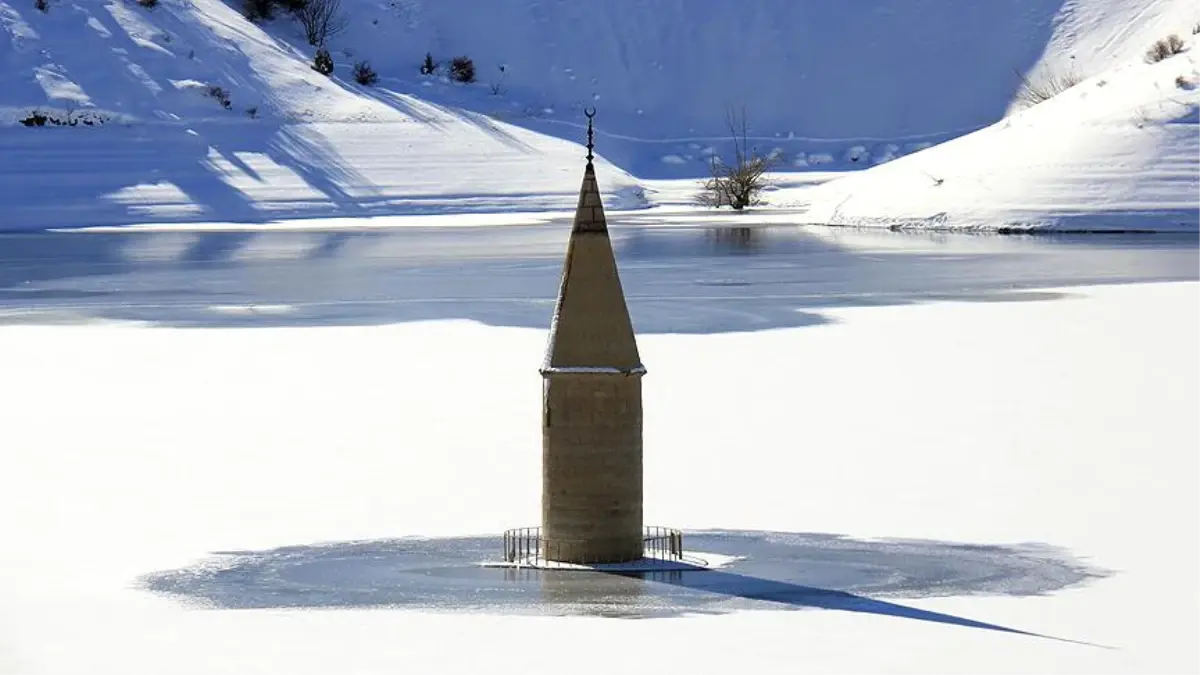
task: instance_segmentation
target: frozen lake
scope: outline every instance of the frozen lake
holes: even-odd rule
[[[549,319],[568,229],[557,225],[372,230],[237,232],[73,232],[0,235],[0,322],[70,322],[92,318],[145,321],[174,326],[366,325],[438,319],[469,319],[496,326],[545,327]],[[987,301],[1012,298],[1011,292],[1080,285],[1186,280],[1200,277],[1195,235],[1025,236],[918,234],[794,227],[612,227],[612,237],[637,330],[641,333],[714,333],[809,325],[822,319],[806,310],[843,306],[903,304],[935,300]],[[1046,298],[1026,292],[1022,298]]]
[[[558,223],[546,226],[374,231],[54,233],[0,237],[0,368],[3,375],[0,489],[0,565],[0,672],[147,672],[245,670],[245,664],[291,672],[557,672],[597,644],[621,645],[654,672],[898,671],[919,673],[993,671],[1171,672],[1195,665],[1197,520],[1197,239],[1157,236],[1028,237],[919,235],[827,229],[615,228],[614,236],[646,363],[645,512],[647,522],[682,529],[687,550],[724,567],[642,575],[543,573],[479,567],[499,558],[502,530],[539,522],[541,485],[540,364],[567,230]],[[512,652],[534,635],[548,648]],[[614,670],[601,658],[588,663],[596,673]]]

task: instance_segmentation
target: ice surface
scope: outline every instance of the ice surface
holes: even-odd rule
[[[139,231],[23,234],[0,237],[0,322],[10,324],[110,319],[173,327],[240,327],[362,325],[462,319],[495,326],[546,329],[552,313],[570,222],[566,217],[540,224],[487,227],[256,231]],[[831,320],[824,309],[870,305],[899,305],[941,300],[972,302],[1022,302],[1059,297],[1062,293],[1044,288],[1131,282],[1194,280],[1200,277],[1196,236],[1140,235],[1007,237],[826,228],[694,226],[653,227],[653,217],[610,227],[633,321],[639,334],[709,334],[811,326]]]
[[[0,474],[0,664],[20,672],[335,672],[408,669],[432,672],[554,672],[597,641],[621,645],[631,659],[575,661],[582,672],[888,671],[895,672],[1153,672],[1194,670],[1200,552],[1195,411],[1199,404],[1197,282],[1063,289],[1065,300],[1016,303],[953,302],[821,309],[819,325],[743,333],[645,335],[638,343],[646,362],[646,517],[694,532],[713,528],[844,535],[858,561],[843,581],[819,581],[857,596],[817,595],[822,611],[735,611],[660,621],[351,608],[201,610],[138,588],[145,575],[186,568],[225,550],[246,552],[246,599],[272,584],[269,562],[337,559],[347,542],[366,542],[344,567],[334,562],[309,582],[346,584],[370,580],[354,571],[388,573],[388,539],[478,537],[537,518],[540,481],[539,377],[545,331],[443,321],[367,327],[175,329],[116,323],[1,326],[0,452],[7,470]],[[1036,544],[1056,547],[1086,569],[1111,570],[1113,575],[1060,591],[1022,597],[1007,596],[1003,578],[981,573],[1002,595],[927,597],[925,582],[874,598],[907,560],[881,554],[893,539],[934,541],[985,553]],[[910,616],[922,611],[1025,632],[986,630]],[[928,569],[955,576],[953,558],[934,546]],[[539,647],[503,658],[535,635]],[[1110,647],[1038,639],[1030,633]]]
[[[863,541],[825,534],[736,531],[684,532],[688,550],[683,561],[657,559],[592,567],[565,564],[511,565],[499,561],[498,537],[422,538],[327,543],[262,551],[227,551],[187,568],[153,573],[141,579],[141,586],[185,602],[213,608],[330,608],[385,607],[446,611],[557,615],[586,614],[639,618],[701,613],[726,613],[742,609],[798,609],[823,607],[832,597],[840,600],[827,608],[853,611],[854,602],[886,598],[1043,595],[1110,575],[1112,571],[1090,568],[1067,553],[1043,546],[982,546],[930,541]]]

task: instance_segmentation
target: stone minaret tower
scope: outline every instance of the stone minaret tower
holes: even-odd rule
[[[644,373],[613,253],[592,160],[592,112],[588,114],[588,156],[575,217],[567,249],[543,367],[543,473],[541,555],[548,560],[581,564],[623,562],[643,558],[642,493],[643,489],[641,377]]]

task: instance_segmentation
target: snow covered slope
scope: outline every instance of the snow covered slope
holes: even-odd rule
[[[609,0],[595,4],[538,0],[342,0],[349,26],[328,43],[346,72],[352,59],[369,59],[387,84],[420,85],[417,67],[428,50],[441,61],[468,54],[477,64],[481,90],[502,77],[504,94],[489,102],[493,108],[553,117],[545,108],[567,111],[595,103],[603,107],[608,131],[659,139],[724,133],[724,107],[745,104],[759,130],[817,137],[895,137],[946,132],[986,124],[1002,114],[1018,81],[1012,72],[1035,65],[1051,36],[1062,0],[1018,0],[974,6],[951,0],[875,0],[848,6],[816,0]],[[296,106],[318,108],[308,90],[319,83],[284,62],[300,51],[272,39],[219,0],[164,0],[151,12],[128,0],[57,0],[48,13],[35,12],[24,0],[2,0],[3,14],[22,56],[7,66],[4,76],[23,85],[4,97],[34,104],[52,70],[76,84],[100,105],[171,107],[154,85],[136,73],[127,73],[128,84],[96,81],[117,74],[129,63],[162,83],[163,75],[204,80],[227,75],[232,93],[290,101]],[[305,45],[299,27],[283,14],[262,27],[291,44]],[[337,111],[340,119],[366,113],[352,105]],[[30,67],[42,70],[37,82],[23,81]],[[49,49],[53,67],[37,61],[42,49]],[[1145,0],[1109,0],[1109,4],[1145,4]],[[287,72],[258,83],[278,67]],[[49,93],[58,99],[70,94],[61,89]]]
[[[806,190],[792,190],[776,196],[776,203],[808,207],[805,220],[831,224],[898,228],[1108,230],[1197,231],[1200,214],[1200,78],[1196,52],[1191,50],[1151,65],[1139,60],[1111,68],[1047,101],[1020,112],[988,128],[889,163]]]
[[[1185,37],[1200,21],[1200,11],[1194,3],[1168,0],[1065,0],[1055,20],[1055,30],[1042,56],[1029,74],[1032,80],[1047,71],[1072,71],[1082,78],[1092,77],[1110,68],[1141,60],[1147,47],[1152,43],[1172,33]]]
[[[794,170],[849,170],[891,161],[999,120],[1009,108],[1021,74],[1069,69],[1089,76],[1138,60],[1147,43],[1170,30],[1186,30],[1197,18],[1188,0],[1014,0],[998,3],[921,0],[830,3],[814,0],[609,0],[597,3],[514,0],[342,0],[349,26],[329,41],[337,64],[333,79],[309,69],[313,51],[286,13],[258,25],[242,17],[240,0],[163,0],[152,10],[130,0],[51,0],[49,12],[34,10],[32,0],[0,0],[0,150],[8,160],[0,168],[0,229],[189,221],[260,222],[295,217],[570,209],[577,186],[583,106],[600,108],[599,154],[614,164],[599,171],[610,208],[646,205],[635,178],[693,178],[704,174],[709,155],[728,151],[724,115],[728,106],[745,106],[753,142]],[[480,81],[468,86],[418,74],[417,67],[427,50],[442,62],[461,54],[474,58]],[[102,129],[29,129],[14,124],[36,109],[108,121]],[[369,60],[381,77],[376,88],[358,86],[349,74],[354,60]],[[1183,157],[1189,146],[1162,150]],[[1093,155],[1109,159],[1102,143]]]
[[[365,88],[313,72],[308,55],[272,37],[219,0],[164,1],[152,11],[123,0],[54,3],[45,13],[5,0],[0,1],[0,57],[5,63],[5,79],[0,82],[0,111],[13,123],[36,110],[108,122],[94,127],[0,128],[0,150],[8,159],[0,168],[0,230],[36,227],[103,225],[163,221],[262,221],[275,218],[410,212],[534,210],[572,207],[577,195],[581,152],[578,145],[519,128],[465,110],[428,103],[407,95]],[[611,207],[637,205],[635,183],[625,172],[604,163],[600,172]]]

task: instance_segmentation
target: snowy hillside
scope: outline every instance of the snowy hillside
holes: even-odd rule
[[[514,127],[466,110],[432,104],[404,94],[364,88],[345,80],[327,78],[309,68],[310,55],[274,38],[219,0],[165,1],[152,10],[124,0],[53,3],[46,13],[5,0],[0,2],[6,80],[0,83],[0,109],[12,126],[0,130],[0,148],[11,160],[0,169],[0,188],[7,206],[0,216],[0,229],[174,221],[221,221],[258,222],[274,218],[389,213],[536,210],[570,207],[576,198],[580,152],[578,145]],[[633,179],[618,169],[604,164],[602,182],[611,207],[638,205]],[[36,111],[101,120],[100,128],[27,128],[14,123]]]
[[[1082,78],[1093,77],[1108,69],[1128,63],[1141,61],[1148,45],[1174,32],[1186,37],[1200,21],[1200,12],[1194,3],[1168,0],[1065,0],[1055,20],[1055,29],[1043,55],[1029,74],[1033,80],[1046,71],[1072,72]]]
[[[1011,107],[1022,75],[1036,80],[1051,71],[1095,78],[1139,63],[1146,45],[1171,31],[1185,34],[1200,17],[1186,0],[1025,0],[980,4],[941,0],[828,3],[817,0],[609,0],[600,4],[518,0],[343,0],[346,29],[328,40],[336,65],[332,79],[310,69],[314,50],[287,12],[257,23],[243,17],[241,0],[162,0],[151,10],[132,0],[49,0],[48,12],[35,10],[33,0],[0,0],[0,151],[10,160],[0,167],[1,229],[166,222],[262,222],[301,217],[548,211],[571,209],[577,187],[583,106],[598,106],[600,179],[611,209],[649,206],[639,181],[701,177],[711,155],[728,153],[725,109],[745,105],[752,142],[787,171],[847,171],[892,161],[1001,120]],[[1087,150],[1068,149],[1074,167],[1106,166],[1114,156],[1184,158],[1171,171],[1194,174],[1187,112],[1149,116],[1172,124],[1109,146],[1109,135],[1082,141]],[[456,55],[473,57],[479,81],[466,85],[417,72],[426,51],[443,64]],[[1195,210],[1173,183],[1156,182],[1147,194],[1142,183],[1115,188],[1122,205],[1159,200],[1158,188],[1171,193],[1162,211]],[[25,128],[17,123],[37,112],[104,124],[102,129]],[[827,205],[829,192],[804,197],[786,189],[769,200],[775,206]],[[356,85],[350,71],[357,60],[367,60],[380,75],[375,87]],[[1042,145],[1033,112],[1023,118],[1033,145]],[[1165,68],[1130,70],[1129,77],[1167,78]],[[979,195],[954,189],[955,199],[974,201]],[[1063,188],[1053,198],[1087,198]],[[1046,170],[1065,165],[1056,154]]]
[[[723,112],[727,105],[747,105],[757,129],[766,134],[892,139],[923,134],[938,135],[987,124],[1002,115],[1019,81],[1012,71],[1033,68],[1048,44],[1060,3],[1052,0],[1021,0],[977,7],[950,0],[862,3],[851,8],[812,0],[761,0],[750,5],[736,0],[611,0],[601,3],[550,2],[539,0],[342,0],[348,27],[328,42],[346,74],[353,59],[369,59],[389,87],[418,88],[433,98],[455,95],[418,77],[418,66],[427,51],[441,61],[468,54],[477,64],[480,91],[501,82],[504,95],[466,101],[504,115],[575,119],[582,105],[602,105],[608,131],[657,140],[724,133]],[[311,58],[300,28],[283,13],[261,27],[299,50],[275,41],[240,16],[241,0],[163,1],[151,12],[128,0],[53,0],[49,13],[37,13],[23,0],[0,2],[19,58],[10,60],[4,77],[20,80],[4,97],[17,104],[38,103],[43,91],[54,99],[80,98],[80,88],[99,107],[198,113],[162,91],[163,79],[209,81],[230,89],[238,108],[268,100],[289,114],[326,119],[378,119],[377,107],[330,90],[315,93],[321,82],[296,71],[293,57]],[[37,69],[36,82],[20,76]],[[969,75],[973,86],[959,86]]]
[[[809,189],[780,192],[774,202],[806,207],[805,220],[838,225],[954,229],[1160,230],[1196,231],[1200,204],[1200,73],[1195,52],[1189,51],[1154,64],[1137,62],[1115,67],[988,128],[898,160]]]

